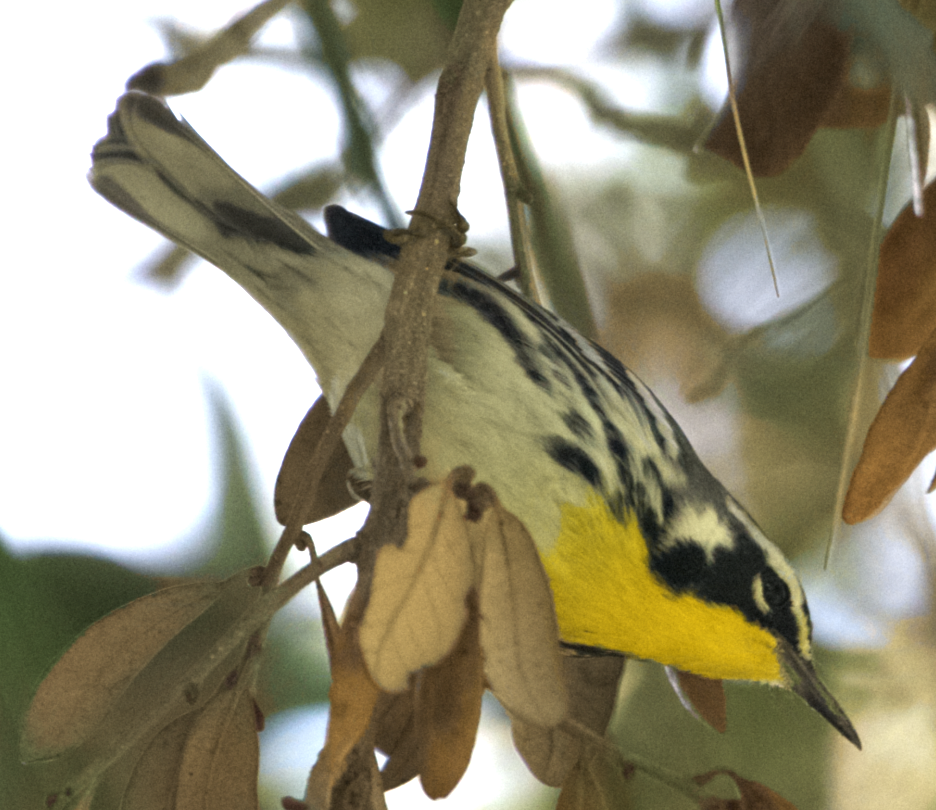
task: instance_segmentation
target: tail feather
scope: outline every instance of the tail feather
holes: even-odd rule
[[[137,91],[122,96],[109,120],[108,134],[94,146],[89,180],[97,192],[126,213],[221,268],[256,299],[285,328],[313,365],[330,400],[338,396],[379,334],[392,276],[385,267],[352,254],[316,231],[305,220],[267,198],[232,170],[185,121],[179,120],[161,100]]]

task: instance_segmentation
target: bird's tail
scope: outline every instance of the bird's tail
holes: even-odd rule
[[[332,385],[334,394],[354,371],[379,334],[392,274],[383,266],[354,255],[320,234],[300,217],[270,200],[233,171],[184,120],[179,120],[161,100],[137,91],[123,95],[109,119],[108,134],[93,147],[90,181],[96,191],[121,210],[224,270],[280,322],[319,373],[323,386]]]

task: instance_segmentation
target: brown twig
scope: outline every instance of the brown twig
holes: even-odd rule
[[[327,461],[333,455],[352,416],[361,398],[373,382],[383,364],[386,354],[384,350],[385,342],[382,335],[373,346],[348,385],[334,413],[328,423],[306,465],[302,480],[297,490],[302,495],[294,499],[287,518],[285,527],[265,569],[263,586],[267,591],[275,586],[289,552],[299,539],[302,528],[301,517],[307,505],[315,502],[322,477],[327,467]],[[315,557],[314,547],[311,552]]]
[[[465,0],[437,89],[434,121],[424,177],[415,208],[423,215],[412,217],[409,229],[412,237],[403,244],[387,308],[383,333],[387,346],[387,362],[382,382],[381,428],[371,514],[362,532],[362,558],[359,565],[359,587],[369,589],[373,558],[380,546],[387,543],[401,544],[406,535],[406,508],[414,475],[414,461],[420,447],[427,356],[433,304],[441,274],[450,252],[450,231],[444,224],[458,222],[456,205],[469,133],[486,74],[495,50],[497,33],[510,0]],[[412,457],[399,459],[394,447],[406,447]],[[392,437],[391,430],[403,434]]]
[[[486,88],[491,126],[497,152],[506,201],[514,260],[519,276],[519,284],[524,296],[542,304],[534,279],[525,206],[531,202],[532,194],[522,182],[513,151],[508,122],[507,102],[504,84],[504,74],[495,55],[488,67],[486,78]]]

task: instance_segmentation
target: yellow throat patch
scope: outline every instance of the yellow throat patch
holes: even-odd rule
[[[553,590],[561,637],[568,643],[602,648],[665,664],[713,679],[739,679],[779,684],[784,681],[776,651],[776,639],[767,630],[748,621],[738,609],[706,601],[689,592],[675,593],[650,570],[648,549],[635,517],[630,513],[623,524],[614,517],[603,498],[593,493],[585,506],[563,505],[560,534],[554,549],[542,559]]]

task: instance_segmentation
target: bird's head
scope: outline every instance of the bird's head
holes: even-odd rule
[[[746,680],[784,687],[797,694],[858,748],[861,741],[844,711],[817,675],[812,660],[812,627],[805,595],[793,567],[740,506],[727,495],[722,509],[711,500],[679,503],[663,527],[649,527],[632,514],[616,518],[603,499],[595,498],[584,507],[564,506],[561,532],[555,547],[543,558],[553,589],[562,640],[575,648],[617,651],[713,679]]]

